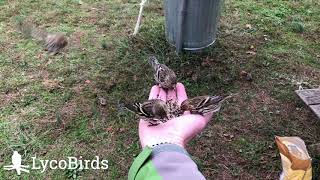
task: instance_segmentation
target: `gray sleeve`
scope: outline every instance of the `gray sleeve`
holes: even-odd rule
[[[164,180],[205,180],[205,178],[200,171],[199,171],[197,166],[191,158],[185,149],[177,145],[171,144],[162,144],[164,145],[159,145],[154,148],[151,155],[151,160],[153,164],[157,170],[159,174],[163,179]]]

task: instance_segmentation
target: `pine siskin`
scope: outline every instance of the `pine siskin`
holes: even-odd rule
[[[204,115],[207,113],[212,112],[214,113],[219,111],[221,107],[223,101],[227,98],[229,98],[229,96],[225,98],[222,96],[199,96],[197,97],[196,97],[183,101],[180,108],[183,113],[185,111],[189,111],[193,114],[199,114]]]
[[[142,118],[150,123],[150,125],[158,125],[158,124],[166,122],[168,119],[168,113],[169,115],[167,103],[159,99],[151,99],[153,100],[149,100],[142,103],[135,103],[133,104],[133,108],[127,108],[134,112]]]
[[[57,53],[66,46],[67,46],[68,42],[66,37],[63,34],[59,33],[48,33],[48,32],[37,27],[32,23],[26,20],[20,20],[18,23],[18,28],[23,34],[27,36],[35,39],[43,43],[44,43],[45,47],[46,50],[51,53],[52,51],[55,55]]]
[[[177,83],[177,79],[176,75],[173,70],[170,69],[170,68],[163,64],[160,64],[155,56],[151,56],[150,58],[149,56],[149,62],[153,68],[155,73],[154,76],[154,78],[156,82],[161,88],[168,89],[174,89]]]
[[[53,34],[48,34],[45,41],[45,46],[47,51],[56,53],[58,52],[65,47],[68,43],[67,39],[66,38],[63,34],[57,33]]]

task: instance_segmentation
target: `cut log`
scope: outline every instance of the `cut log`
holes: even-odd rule
[[[300,98],[309,106],[316,115],[320,118],[320,89],[307,89],[303,90],[299,90],[295,91]]]
[[[310,105],[310,107],[315,114],[320,118],[320,104],[316,105]]]
[[[301,99],[308,105],[313,105],[320,104],[320,89],[307,89],[303,90],[297,90],[296,92]]]

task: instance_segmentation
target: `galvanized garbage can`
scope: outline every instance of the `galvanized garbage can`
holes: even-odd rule
[[[165,8],[166,30],[166,37],[169,43],[175,46],[179,53],[181,49],[194,51],[202,49],[207,47],[211,45],[215,42],[217,32],[221,0],[165,0]]]

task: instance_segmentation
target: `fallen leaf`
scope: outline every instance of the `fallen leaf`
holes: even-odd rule
[[[103,97],[99,97],[98,100],[99,100],[99,104],[103,106],[106,106],[107,104],[107,100],[104,98]]]
[[[234,138],[234,135],[226,133],[222,135],[225,137],[232,138]]]
[[[263,35],[265,41],[271,40],[268,38],[268,35]]]
[[[246,71],[242,70],[240,73],[240,76],[246,76],[248,73]]]
[[[113,127],[109,126],[111,127],[107,127],[105,130],[108,132],[112,132],[113,131]]]
[[[193,74],[192,76],[192,80],[195,81],[197,81],[198,78],[197,74]]]
[[[256,55],[256,52],[252,51],[247,51],[246,53],[249,55]]]
[[[138,79],[137,75],[134,75],[133,77],[133,81],[135,81],[135,83]]]
[[[247,81],[252,81],[253,79],[251,74],[243,70],[240,72],[240,76]]]
[[[60,87],[59,85],[59,81],[58,80],[54,80],[46,79],[42,82],[42,85],[46,88],[50,90],[56,89]]]
[[[40,52],[37,56],[37,59],[42,59],[43,56]]]
[[[274,155],[273,153],[271,157],[274,158],[278,157],[278,155],[274,153]]]
[[[184,73],[188,76],[192,75],[193,71],[192,70],[188,70]]]
[[[210,58],[209,57],[205,57],[207,58],[203,60],[201,64],[201,65],[205,67],[210,65]]]
[[[248,29],[252,29],[252,25],[251,24],[247,24],[244,26]]]

